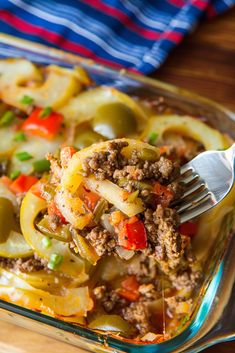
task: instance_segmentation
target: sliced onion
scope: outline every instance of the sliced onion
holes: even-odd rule
[[[109,219],[110,215],[108,214],[103,214],[101,218],[101,223],[102,225],[109,233],[113,235],[115,234],[115,230],[113,226],[110,223]]]
[[[135,254],[136,253],[132,250],[128,250],[120,246],[118,246],[114,249],[116,249],[116,253],[120,256],[119,257],[125,260],[128,260],[132,258]]]

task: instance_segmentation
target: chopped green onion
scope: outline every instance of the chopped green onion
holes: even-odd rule
[[[48,117],[51,113],[52,112],[52,108],[48,106],[49,107],[45,107],[40,113],[39,117],[42,118]]]
[[[46,247],[46,249],[51,247],[52,246],[52,242],[50,238],[46,236],[45,235],[42,239],[42,244],[45,249]]]
[[[14,141],[21,142],[26,141],[26,137],[25,135],[22,131],[18,131],[15,135],[13,139]]]
[[[22,173],[18,170],[15,171],[11,172],[10,177],[10,179],[14,180],[15,179]]]
[[[50,161],[49,161],[46,159],[40,159],[42,160],[38,160],[33,163],[33,167],[35,172],[40,173],[45,172],[50,170]]]
[[[8,126],[13,122],[15,118],[15,114],[11,111],[9,110],[5,112],[0,119],[0,126]]]
[[[63,260],[63,256],[59,254],[55,253],[53,253],[52,255],[51,253],[50,259],[47,266],[49,269],[54,270],[59,267]]]
[[[31,97],[27,95],[25,95],[21,98],[20,102],[23,104],[28,105],[33,103],[34,101],[35,100]]]
[[[33,156],[26,151],[22,151],[17,153],[16,152],[15,156],[18,160],[22,161],[26,161],[33,158]]]
[[[152,132],[149,136],[148,142],[150,142],[148,143],[154,145],[158,137],[158,134],[156,132]]]

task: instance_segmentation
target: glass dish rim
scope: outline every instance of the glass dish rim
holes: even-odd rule
[[[190,322],[180,334],[166,341],[159,343],[133,343],[128,340],[121,340],[112,336],[90,330],[89,328],[75,325],[22,307],[17,305],[0,300],[0,307],[4,309],[28,318],[36,320],[42,323],[74,333],[79,336],[96,342],[102,343],[101,338],[112,348],[123,350],[123,345],[128,345],[128,348],[137,349],[144,353],[149,348],[158,348],[169,352],[169,348],[173,345],[174,349],[179,348],[183,344],[190,340],[191,336],[196,334],[205,320],[199,319],[206,316],[211,307],[206,304],[208,299],[214,292],[214,296],[220,280],[223,265],[223,261],[215,266],[211,279],[202,301],[199,305],[196,315],[190,321]],[[130,80],[130,82],[136,81],[143,85],[146,85],[153,88],[160,88],[165,90],[174,94],[179,94],[184,97],[188,97],[194,100],[199,104],[206,104],[219,110],[227,115],[231,120],[235,121],[235,114],[230,110],[226,108],[222,105],[200,95],[167,83],[154,79],[128,72],[125,70],[118,70],[98,64],[91,60],[80,57],[75,54],[65,52],[61,50],[24,40],[0,33],[0,45],[5,45],[12,48],[14,53],[14,48],[26,53],[26,58],[28,52],[40,55],[45,58],[52,58],[70,65],[80,65],[86,68],[91,67],[106,74],[110,73]],[[206,307],[206,312],[202,309]]]

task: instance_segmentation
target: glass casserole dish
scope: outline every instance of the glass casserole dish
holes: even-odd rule
[[[215,242],[213,249],[213,256],[209,259],[205,276],[205,280],[198,297],[193,317],[185,324],[184,331],[172,339],[160,344],[148,344],[138,345],[120,340],[79,327],[46,316],[2,301],[1,306],[2,318],[32,329],[32,325],[38,331],[69,342],[78,346],[95,351],[112,351],[135,352],[136,350],[150,352],[195,352],[218,341],[232,339],[234,333],[233,314],[234,308],[232,299],[233,291],[232,255],[234,251],[234,242],[231,236],[231,231],[233,227],[233,215],[232,208],[225,209],[225,216],[223,220],[219,219],[218,224],[220,229],[213,229],[213,238]],[[210,124],[225,133],[229,133],[233,139],[233,131],[234,124],[232,113],[212,102],[189,93],[153,80],[126,74],[122,72],[117,72],[104,67],[98,66],[87,60],[80,59],[76,56],[4,36],[1,36],[1,57],[23,57],[41,64],[56,64],[67,67],[71,67],[75,65],[82,65],[95,82],[100,85],[111,86],[137,97],[149,97],[153,99],[157,96],[162,96],[169,106],[190,115],[204,116]]]

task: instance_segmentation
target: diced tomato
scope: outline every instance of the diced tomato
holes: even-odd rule
[[[158,182],[157,181],[154,185],[153,189],[153,193],[156,195],[157,199],[157,203],[160,203],[163,207],[167,207],[170,203],[172,200],[174,196],[174,193],[165,186],[161,184]]]
[[[124,298],[130,301],[136,301],[139,297],[140,294],[138,292],[134,292],[124,289],[119,289],[118,292],[119,295]]]
[[[11,183],[12,185],[12,181],[9,177],[5,176],[2,176],[0,179],[0,180],[5,186],[10,187]]]
[[[129,276],[121,282],[121,284],[122,288],[123,288],[130,291],[138,291],[139,287],[139,284],[136,278],[136,276],[132,275],[134,276]]]
[[[62,148],[60,155],[61,165],[63,168],[67,167],[69,162],[73,155],[77,152],[75,148],[69,146],[65,146],[67,147]]]
[[[66,224],[67,222],[66,220],[56,205],[54,201],[50,201],[48,205],[48,215],[51,216],[55,216],[55,215],[60,218],[61,223]]]
[[[186,235],[192,237],[197,233],[198,229],[198,224],[197,222],[193,222],[189,221],[189,222],[184,223],[179,226],[179,231],[182,235]]]
[[[61,126],[63,119],[63,115],[52,111],[49,115],[44,117],[42,116],[43,108],[35,108],[29,117],[26,119],[22,125],[21,130],[22,130],[29,133],[33,135],[39,136],[49,140],[53,139],[58,133],[61,127]]]
[[[15,193],[23,193],[28,191],[34,184],[38,182],[38,178],[34,177],[35,176],[30,176],[22,174],[10,184],[10,189]]]
[[[100,199],[100,196],[97,194],[87,189],[83,186],[82,187],[81,194],[79,195],[81,199],[82,199],[86,206],[90,211],[92,211],[94,210],[97,203]]]
[[[136,250],[143,249],[147,247],[147,236],[145,228],[143,222],[136,217],[135,216],[123,222],[123,226],[118,235],[118,244],[123,247],[129,250]]]
[[[139,298],[140,294],[138,288],[139,290],[139,284],[137,281],[135,276],[128,276],[121,284],[122,288],[120,288],[118,292],[120,296],[126,299],[131,301],[135,301]]]
[[[160,146],[159,148],[160,152],[160,154],[166,154],[169,150],[169,146],[165,145],[164,146]]]

